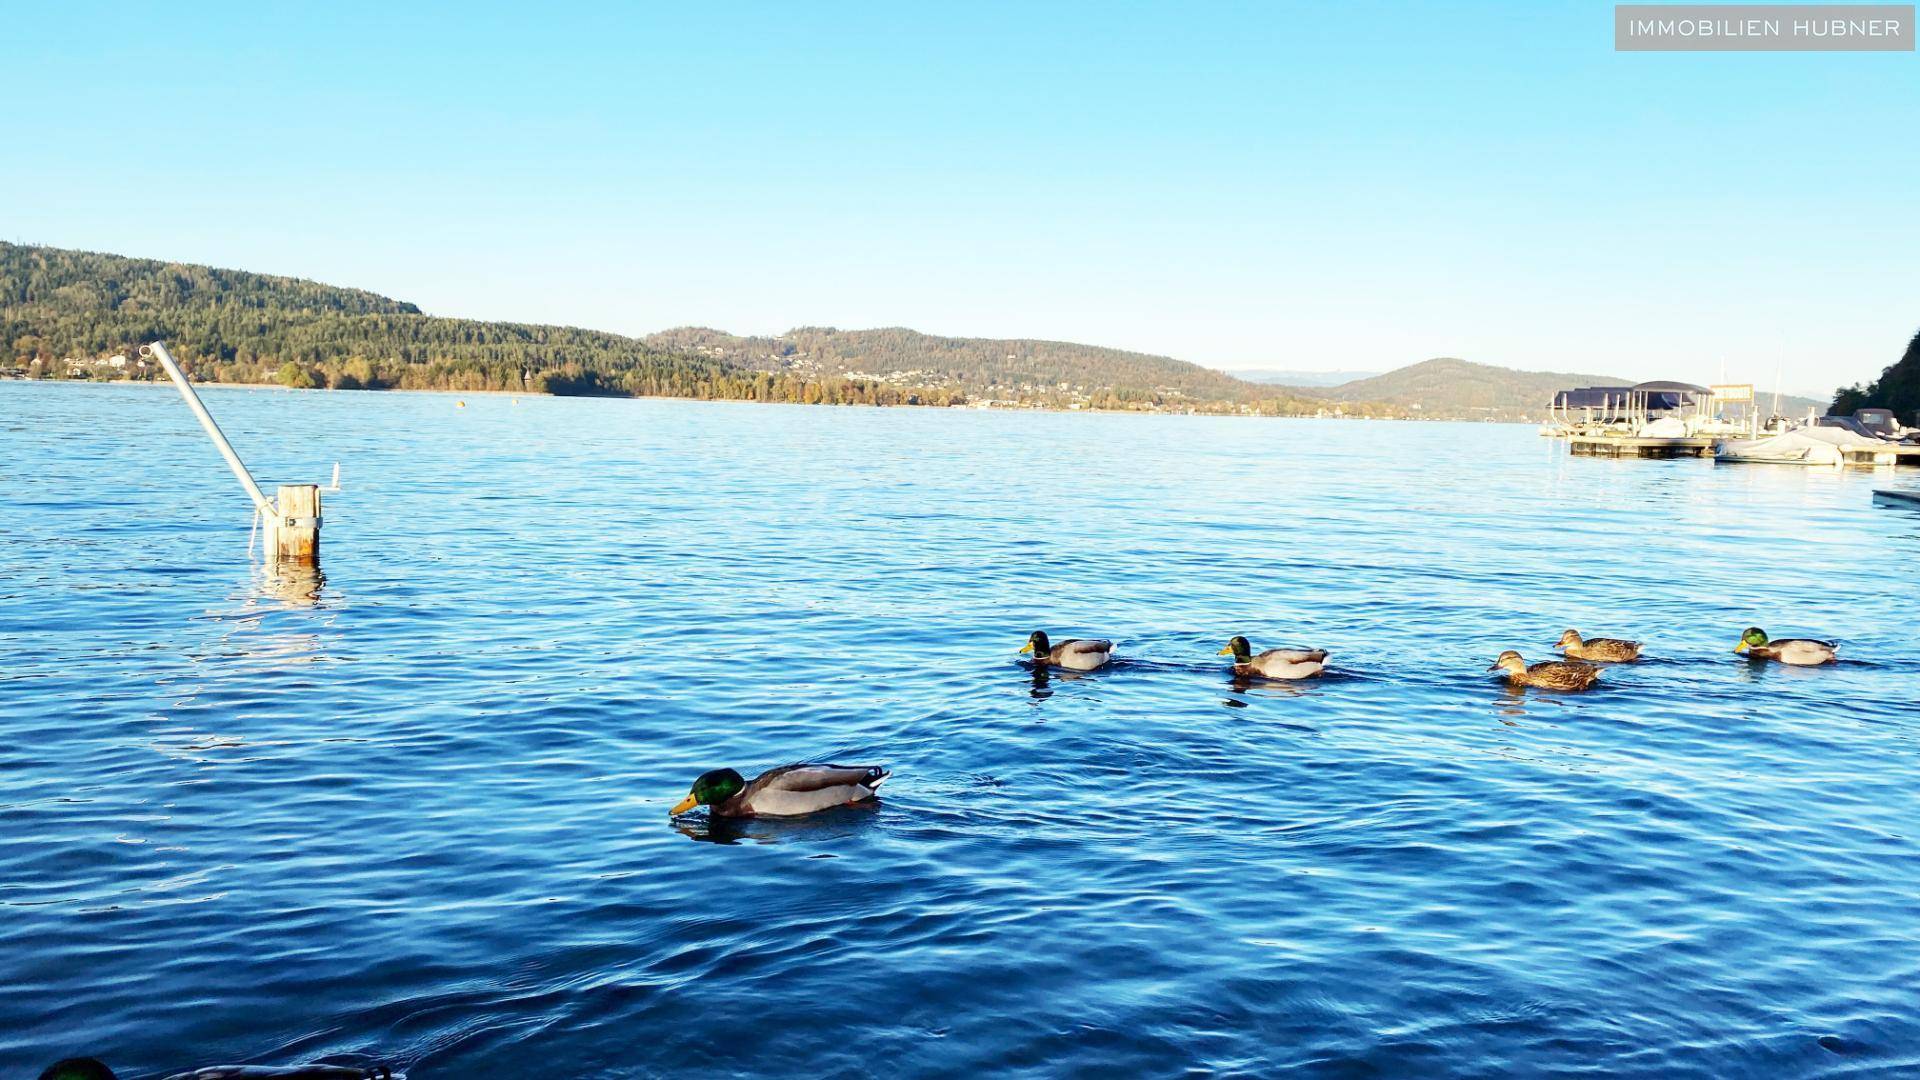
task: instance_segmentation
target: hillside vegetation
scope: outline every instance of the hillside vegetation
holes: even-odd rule
[[[1470,419],[1529,420],[1543,417],[1556,391],[1573,387],[1630,385],[1632,380],[1594,374],[1525,371],[1474,363],[1455,358],[1434,358],[1368,378],[1361,379],[1316,391],[1331,400],[1377,400],[1404,407],[1420,416]]]
[[[133,362],[124,368],[109,366],[111,356],[134,357],[140,344],[161,338],[198,379],[228,382],[274,382],[297,387],[442,389],[892,403],[908,397],[889,388],[836,382],[815,385],[744,370],[696,354],[667,352],[620,335],[567,327],[443,318],[425,315],[414,305],[368,292],[291,278],[86,252],[0,243],[0,354],[38,377],[154,377]]]
[[[1415,415],[1431,418],[1481,419],[1530,422],[1544,419],[1556,391],[1577,387],[1632,386],[1637,380],[1598,374],[1526,371],[1474,363],[1455,358],[1434,358],[1382,374],[1322,389],[1298,389],[1334,401],[1374,401],[1404,407]],[[1800,415],[1820,403],[1804,398],[1781,396],[1780,409],[1785,415]],[[1761,406],[1771,407],[1772,395],[1760,393]]]
[[[0,364],[38,378],[156,378],[137,361],[137,346],[161,338],[200,380],[346,389],[441,389],[742,399],[780,402],[947,405],[978,401],[1007,405],[1280,414],[1311,413],[1321,404],[1169,358],[1058,342],[942,338],[902,329],[858,331],[806,328],[775,338],[742,338],[712,330],[682,329],[642,339],[570,327],[444,318],[423,314],[415,305],[369,292],[285,277],[61,249],[0,243]]]
[[[774,337],[742,337],[707,328],[684,327],[652,335],[643,340],[657,348],[688,351],[762,371],[796,374],[808,378],[830,377],[868,379],[924,391],[957,390],[976,400],[1114,409],[1221,402],[1258,412],[1311,413],[1322,406],[1307,395],[1251,383],[1216,370],[1167,357],[1083,344],[1031,339],[946,338],[901,328],[863,330],[805,327]],[[1379,412],[1371,403],[1357,403],[1351,412]]]
[[[1905,423],[1920,425],[1920,332],[1916,332],[1901,358],[1886,368],[1874,383],[1846,388],[1837,393],[1831,409],[1835,414],[1849,414],[1860,408],[1875,407],[1891,409]]]

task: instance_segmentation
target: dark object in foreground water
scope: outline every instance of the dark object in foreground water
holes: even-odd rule
[[[284,1066],[212,1066],[168,1075],[165,1080],[392,1080],[393,1072],[384,1066],[360,1067],[329,1065]],[[113,1071],[97,1059],[88,1057],[62,1060],[42,1072],[39,1080],[118,1080]]]

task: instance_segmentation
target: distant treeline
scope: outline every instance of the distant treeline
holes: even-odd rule
[[[646,345],[694,353],[761,370],[873,376],[906,385],[950,385],[977,399],[1105,409],[1158,409],[1194,407],[1207,411],[1250,411],[1265,414],[1309,414],[1328,405],[1279,387],[1254,384],[1219,371],[1164,356],[1075,343],[1035,339],[944,338],[904,328],[858,330],[802,326],[777,337],[744,337],[702,327],[683,327],[647,336]],[[1404,410],[1364,403],[1346,406],[1350,413],[1396,415]]]
[[[423,315],[413,304],[297,279],[75,251],[0,243],[0,357],[35,377],[158,378],[157,370],[137,364],[138,346],[159,339],[199,380],[345,389],[507,390],[533,393],[661,396],[836,404],[951,404],[965,402],[961,393],[913,392],[865,380],[798,378],[750,369],[696,354],[658,348],[614,334],[564,327],[442,318]],[[101,362],[116,354],[129,359],[123,368]]]
[[[578,395],[666,396],[822,404],[949,405],[976,401],[1117,410],[1169,409],[1266,414],[1311,413],[1323,405],[1169,358],[1061,342],[940,338],[900,329],[857,331],[802,329],[780,338],[739,338],[709,330],[677,330],[642,340],[578,328],[432,317],[405,301],[299,279],[69,250],[0,243],[0,364],[37,378],[154,379],[160,372],[138,362],[138,346],[159,339],[201,381],[275,383],[295,388],[485,390]]]
[[[1861,408],[1876,407],[1890,409],[1904,422],[1920,424],[1920,332],[1917,332],[1898,361],[1887,367],[1875,382],[1842,389],[1837,393],[1830,412],[1837,414],[1849,414]]]

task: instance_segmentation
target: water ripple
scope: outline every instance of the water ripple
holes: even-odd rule
[[[1910,629],[1918,528],[1867,499],[1886,475],[1572,458],[1524,428],[472,398],[457,412],[444,395],[207,392],[213,408],[263,480],[321,479],[343,461],[347,490],[328,497],[324,579],[265,575],[245,565],[246,507],[186,412],[162,389],[0,384],[0,478],[0,1054],[0,1075],[28,1075],[65,1053],[101,1053],[133,1078],[209,1061],[389,1060],[414,1077],[740,1074],[1255,1075],[1889,1075],[1920,1068],[1914,707],[1920,660]],[[803,757],[886,762],[898,771],[885,803],[796,821],[666,821],[665,812],[704,767],[763,768]],[[1566,627],[1645,639],[1648,661],[1614,668],[1586,695],[1507,689],[1483,670],[1506,647],[1537,659]],[[1335,672],[1308,685],[1234,681],[1213,654],[1233,634],[1330,649]],[[1747,664],[1729,650],[1748,624],[1842,637],[1846,663],[1813,672]],[[1115,637],[1123,661],[1100,674],[1035,676],[1014,653],[1034,629]],[[1107,465],[1066,474],[1031,466],[1048,456]]]

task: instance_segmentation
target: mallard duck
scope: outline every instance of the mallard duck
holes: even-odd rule
[[[358,1067],[327,1065],[306,1065],[287,1067],[257,1066],[213,1066],[168,1075],[166,1080],[392,1080],[393,1073],[384,1066]],[[97,1059],[88,1057],[63,1060],[46,1069],[39,1080],[118,1080],[111,1069]]]
[[[768,770],[749,783],[731,767],[708,771],[695,780],[687,797],[670,809],[670,816],[678,816],[704,804],[715,817],[796,816],[874,799],[878,789],[892,774],[881,766],[851,766],[802,763]]]
[[[1104,639],[1066,639],[1057,646],[1051,645],[1047,633],[1035,630],[1021,650],[1021,654],[1032,653],[1037,663],[1075,671],[1091,671],[1103,666],[1111,659],[1113,650],[1112,641]]]
[[[1318,675],[1323,671],[1328,654],[1325,650],[1287,649],[1270,649],[1256,655],[1252,653],[1249,640],[1243,636],[1234,636],[1217,655],[1231,654],[1234,659],[1232,670],[1236,676],[1288,680],[1304,679]]]
[[[1576,661],[1545,661],[1528,665],[1517,652],[1509,650],[1502,653],[1488,669],[1504,671],[1508,681],[1514,684],[1548,689],[1581,690],[1589,688],[1599,679],[1600,669],[1590,664]]]
[[[1626,662],[1635,660],[1640,656],[1641,647],[1639,642],[1605,637],[1585,639],[1574,629],[1567,629],[1555,647],[1569,657],[1585,661]]]
[[[1796,666],[1816,666],[1835,661],[1837,657],[1837,646],[1834,642],[1812,639],[1769,639],[1765,631],[1757,627],[1749,627],[1742,635],[1734,650],[1754,658],[1772,660]]]

